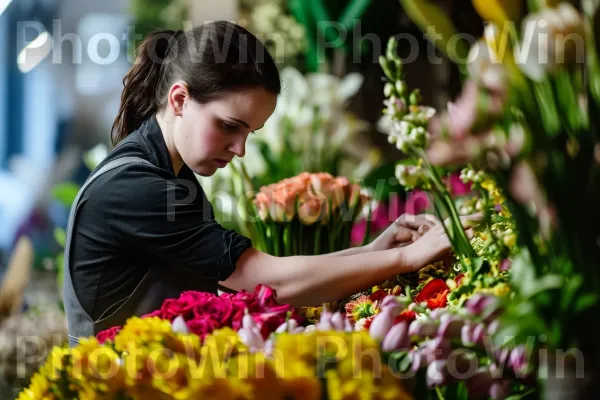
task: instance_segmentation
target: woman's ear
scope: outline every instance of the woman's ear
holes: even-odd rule
[[[168,98],[168,103],[167,105],[170,111],[176,116],[181,116],[183,111],[184,106],[186,101],[189,100],[189,92],[186,84],[182,82],[175,82],[171,87],[169,91]]]

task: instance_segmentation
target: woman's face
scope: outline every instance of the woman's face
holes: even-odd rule
[[[260,87],[231,93],[220,99],[201,104],[187,96],[183,102],[172,133],[171,141],[185,164],[197,174],[203,176],[212,176],[218,168],[223,168],[231,161],[234,156],[243,157],[245,153],[245,143],[249,134],[262,127],[274,110],[278,96]]]

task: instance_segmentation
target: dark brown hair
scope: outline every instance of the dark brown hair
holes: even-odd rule
[[[252,87],[262,87],[275,94],[279,94],[281,89],[280,79],[276,64],[262,43],[253,35],[241,26],[225,21],[218,21],[199,26],[189,31],[157,30],[148,35],[136,49],[136,58],[134,64],[123,79],[124,88],[122,93],[119,111],[112,128],[112,144],[116,145],[166,104],[168,91],[175,80],[182,80],[187,84],[190,95],[194,100],[203,103],[219,98],[235,90]]]

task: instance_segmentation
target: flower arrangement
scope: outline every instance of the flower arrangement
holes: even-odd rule
[[[227,323],[201,336],[193,332],[193,319],[184,320],[192,311],[189,306],[203,304],[208,295],[204,293],[189,292],[176,301],[166,301],[161,309],[149,316],[130,318],[122,329],[112,329],[110,338],[103,332],[100,338],[83,338],[75,348],[55,347],[45,363],[33,377],[29,386],[19,394],[18,400],[79,398],[100,399],[123,399],[156,398],[164,399],[201,398],[253,399],[258,398],[289,399],[351,399],[358,394],[375,399],[410,399],[403,383],[383,361],[378,343],[365,331],[355,333],[342,316],[336,323],[347,327],[341,331],[332,327],[326,331],[298,326],[298,321],[289,315],[279,327],[264,323],[273,313],[271,309],[253,314],[245,312],[240,322],[234,317]],[[273,293],[270,288],[258,286],[254,295],[243,293],[228,298],[253,307],[270,304]],[[268,333],[269,340],[264,341],[262,333]]]
[[[256,247],[270,254],[278,256],[301,255],[313,255],[329,253],[350,247],[351,228],[370,198],[359,185],[353,184],[345,177],[335,177],[327,173],[302,173],[297,176],[285,179],[277,183],[261,187],[253,198],[251,207],[247,212],[246,228],[250,233]]]

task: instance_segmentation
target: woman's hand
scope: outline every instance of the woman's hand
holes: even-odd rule
[[[440,222],[434,215],[428,214],[422,214],[416,215],[408,214],[404,214],[395,221],[371,243],[367,247],[367,251],[378,251],[401,247],[405,247],[410,245],[421,237],[429,230]]]
[[[410,245],[403,249],[405,256],[405,264],[410,266],[416,271],[438,260],[451,250],[451,243],[445,231],[442,223],[438,221],[432,226],[427,228],[422,228],[425,230],[420,238]],[[473,237],[473,232],[472,228],[473,224],[481,218],[480,214],[461,217],[461,223],[469,239]]]

